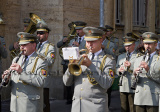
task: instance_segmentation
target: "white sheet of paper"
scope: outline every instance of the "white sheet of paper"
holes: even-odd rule
[[[79,47],[64,47],[66,48],[62,48],[63,56],[64,60],[75,59],[77,60],[77,58],[78,60],[80,56],[79,51]]]

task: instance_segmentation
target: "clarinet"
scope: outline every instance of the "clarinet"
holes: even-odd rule
[[[0,91],[2,88],[2,87],[6,85],[8,80],[9,80],[10,76],[11,76],[11,72],[13,72],[13,70],[9,69],[9,73],[3,78],[0,86]],[[15,61],[16,64],[21,56],[22,53],[22,51],[18,56],[16,60]]]
[[[135,80],[132,81],[131,85],[131,89],[135,90],[139,81],[139,76],[140,72],[135,76]],[[145,61],[146,56],[150,54],[149,53],[148,49],[147,49],[144,56],[143,57],[142,61]],[[149,61],[149,57],[148,60],[146,60],[147,63]],[[140,70],[141,71],[143,68],[140,69]]]
[[[118,86],[122,86],[123,77],[125,72],[127,69],[126,67],[124,71],[123,72],[122,74],[121,72],[121,78],[120,78]],[[126,56],[126,61],[129,61],[129,51],[127,51]]]

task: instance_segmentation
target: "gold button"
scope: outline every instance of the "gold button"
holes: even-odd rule
[[[146,83],[145,81],[144,83]]]
[[[83,89],[84,88],[81,88],[81,92]]]
[[[146,90],[146,88],[143,89]]]
[[[80,99],[82,100],[82,96]]]
[[[18,99],[18,96],[17,97]]]
[[[17,90],[19,89],[18,87]]]
[[[83,83],[85,80],[86,79],[83,79]]]

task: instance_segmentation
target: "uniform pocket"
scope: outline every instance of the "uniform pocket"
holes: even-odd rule
[[[38,95],[28,95],[28,99],[31,100],[39,100],[40,98],[40,96]]]
[[[89,99],[95,104],[100,104],[106,102],[106,100],[102,98],[98,98],[100,99]]]

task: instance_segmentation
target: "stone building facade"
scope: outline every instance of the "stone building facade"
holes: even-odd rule
[[[0,14],[2,14],[2,19],[4,20],[4,24],[0,24],[0,35],[5,37],[7,50],[11,43],[15,42],[17,38],[17,32],[23,31],[23,18],[29,18],[29,13],[34,13],[44,20],[48,25],[51,30],[49,38],[49,41],[56,45],[57,42],[61,40],[64,35],[68,35],[69,30],[68,23],[79,20],[86,22],[88,26],[99,26],[100,0],[45,0],[47,1],[41,0],[0,0]],[[141,3],[139,3],[139,0],[104,0],[104,23],[111,26],[118,30],[117,31],[114,36],[116,36],[120,38],[124,36],[128,32],[141,30],[145,30],[155,32],[160,28],[160,22],[159,24],[160,17],[158,13],[160,13],[160,0],[141,0]],[[63,99],[63,94],[64,92],[62,78],[62,66],[60,65],[61,59],[58,53],[58,48],[56,56],[56,61],[52,70],[53,77],[53,82],[50,88],[51,88],[50,97],[52,98]],[[7,69],[11,63],[11,59],[9,55],[8,58],[3,61],[3,70]],[[3,99],[7,98],[9,94],[9,90],[4,89],[4,95]],[[10,55],[9,49],[8,54]],[[8,95],[5,94],[7,91]],[[140,14],[137,12],[141,12]],[[142,7],[144,8],[139,8]]]

